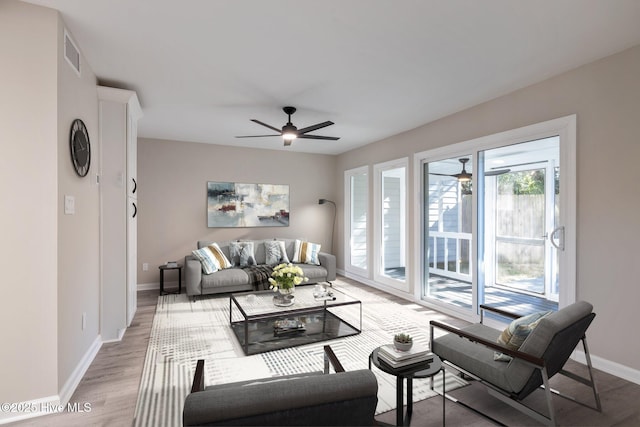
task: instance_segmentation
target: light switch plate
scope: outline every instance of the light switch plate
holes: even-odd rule
[[[75,214],[75,197],[73,196],[65,195],[64,202],[64,213],[68,215],[72,215]]]

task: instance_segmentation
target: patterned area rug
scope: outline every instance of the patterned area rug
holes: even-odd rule
[[[345,280],[336,280],[334,288],[362,301],[362,333],[355,336],[249,356],[244,355],[229,325],[229,296],[198,298],[194,303],[185,294],[159,296],[146,356],[135,413],[134,426],[182,426],[183,403],[190,389],[197,359],[205,359],[205,384],[209,385],[322,370],[323,366],[323,346],[329,343],[347,371],[368,368],[368,356],[377,346],[391,342],[394,333],[409,332],[414,338],[414,345],[427,346],[429,341],[429,320],[442,318],[441,314],[417,306],[397,304],[364,289],[351,285]],[[377,414],[395,409],[395,378],[373,367],[379,385]],[[413,381],[413,400],[419,401],[433,396],[428,379]],[[359,325],[359,311],[355,305],[342,307],[339,315],[352,324]],[[447,375],[446,391],[465,385],[459,378]],[[442,375],[435,375],[436,388],[441,387]]]

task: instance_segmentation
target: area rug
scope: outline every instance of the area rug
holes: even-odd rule
[[[190,390],[197,359],[205,359],[205,384],[209,385],[322,370],[323,366],[323,346],[329,343],[347,371],[368,368],[368,357],[372,350],[383,344],[390,343],[395,332],[407,332],[412,335],[416,346],[427,346],[429,341],[429,320],[442,318],[441,314],[416,305],[400,305],[365,289],[350,284],[345,280],[336,280],[333,288],[362,301],[362,333],[354,336],[249,356],[245,356],[229,325],[229,296],[201,297],[194,302],[184,294],[160,296],[153,322],[140,385],[134,420],[134,426],[176,426],[182,424],[183,403]],[[377,414],[396,408],[396,378],[373,367],[379,385]],[[435,394],[430,388],[428,379],[413,380],[413,402],[431,397]],[[359,311],[356,305],[340,307],[340,316],[356,326],[359,322]],[[461,379],[447,374],[446,391],[452,390],[466,384]],[[435,386],[440,389],[442,376],[435,375]]]

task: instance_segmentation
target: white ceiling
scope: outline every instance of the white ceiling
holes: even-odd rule
[[[28,0],[33,3],[58,9],[101,84],[136,90],[145,113],[138,126],[141,137],[319,153],[336,154],[397,134],[635,45],[640,44],[640,0],[479,0],[84,0]],[[339,141],[298,140],[285,149],[280,137],[237,139],[233,136],[273,133],[249,120],[254,118],[280,128],[287,122],[281,108],[287,104],[299,108],[291,121],[300,128],[331,119],[336,124],[312,133],[340,137]]]

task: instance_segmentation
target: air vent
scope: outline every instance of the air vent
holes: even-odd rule
[[[80,54],[75,44],[68,33],[65,28],[64,37],[64,54],[65,58],[69,64],[80,77]]]

